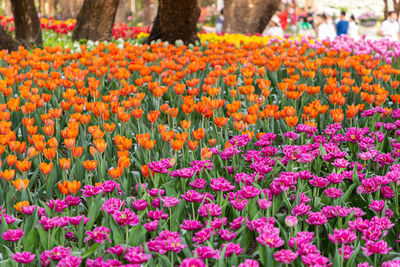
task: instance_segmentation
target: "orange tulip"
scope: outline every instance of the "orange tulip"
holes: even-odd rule
[[[28,161],[29,160],[25,158],[23,161],[17,161],[16,164],[16,168],[21,172],[25,172],[29,171],[29,170],[31,166],[32,162]]]
[[[60,167],[64,170],[66,170],[70,168],[71,164],[71,159],[69,158],[60,158],[59,161]]]
[[[82,155],[83,151],[83,147],[72,147],[72,153],[74,158],[78,158]]]
[[[182,128],[182,129],[186,130],[190,128],[191,124],[191,121],[183,120],[179,122],[181,123],[180,124]]]
[[[353,119],[359,111],[359,109],[358,104],[356,107],[354,104],[347,106],[346,114],[349,119]]]
[[[6,181],[10,181],[10,180],[14,179],[15,175],[15,171],[14,169],[10,169],[10,170],[7,169],[3,171],[3,175],[2,176]]]
[[[203,159],[207,159],[211,158],[212,154],[213,154],[212,151],[209,150],[208,147],[205,147],[201,149],[201,158]]]
[[[154,145],[155,147],[156,141],[157,140],[147,140],[144,145],[144,147],[146,150],[150,150],[153,149]]]
[[[107,144],[104,139],[97,139],[93,141],[95,147],[100,153],[104,153],[104,152],[106,149],[107,148]]]
[[[68,187],[68,183],[67,181],[63,181],[63,183],[59,182],[58,181],[58,186],[60,193],[64,195],[68,195],[69,193]]]
[[[72,181],[68,181],[67,186],[68,190],[70,194],[76,194],[78,192],[81,185],[81,182],[79,181],[74,180],[71,182]]]
[[[22,189],[26,189],[27,188],[29,183],[29,179],[19,179],[11,181],[12,183],[18,191],[22,191]]]
[[[143,113],[143,109],[133,109],[131,112],[132,116],[136,119],[140,119],[142,117]]]
[[[179,151],[183,146],[184,142],[180,140],[172,140],[171,143],[171,147],[174,149],[172,150]]]
[[[110,169],[108,171],[109,174],[112,179],[116,179],[122,176],[124,169],[118,166],[116,168]]]
[[[39,164],[39,167],[41,171],[44,175],[46,175],[50,174],[53,168],[53,164],[52,162],[48,164],[44,162],[43,162]]]
[[[130,166],[130,162],[129,153],[128,156],[124,155],[124,156],[119,157],[117,166],[124,169]],[[126,152],[130,153],[127,151],[126,151]]]
[[[216,126],[221,128],[225,126],[226,126],[226,125],[228,122],[229,118],[225,117],[215,117],[214,120],[214,122]]]
[[[215,140],[217,139],[209,139],[208,142],[210,146],[214,147],[215,146],[217,141]]]
[[[155,123],[158,118],[160,114],[160,111],[151,111],[148,115],[147,113],[147,118],[152,124]]]
[[[155,173],[149,169],[151,168],[148,167],[148,165],[144,165],[142,166],[141,167],[141,171],[144,177],[149,178],[150,178],[150,170],[153,176]]]
[[[333,119],[336,123],[341,123],[343,120],[344,119],[344,115],[341,109],[333,109],[335,110],[330,110],[330,114]]]
[[[110,123],[112,124],[106,123],[103,124],[104,131],[105,131],[109,133],[113,132],[116,126],[115,123]]]
[[[15,164],[17,160],[17,156],[13,155],[8,155],[6,161],[9,166],[13,166]]]
[[[292,128],[293,127],[297,124],[299,120],[298,116],[293,116],[295,117],[289,116],[291,117],[286,117],[285,120],[288,126]]]
[[[197,149],[198,145],[198,141],[193,141],[189,140],[187,144],[188,148],[192,151],[195,151]]]
[[[27,207],[29,206],[29,202],[27,201],[21,201],[17,203],[14,206],[15,209],[21,213],[23,212],[22,209],[22,207]]]
[[[192,132],[193,138],[198,141],[202,140],[205,136],[205,132],[203,128],[200,128]]]
[[[57,149],[55,148],[48,148],[43,150],[43,154],[45,155],[46,159],[51,160],[55,158],[57,151]]]
[[[97,161],[93,160],[87,160],[82,163],[84,168],[88,171],[92,171],[96,169],[97,167]]]
[[[170,108],[169,111],[169,115],[171,118],[175,118],[178,114],[179,113],[178,108]]]

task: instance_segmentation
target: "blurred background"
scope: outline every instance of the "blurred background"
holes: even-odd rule
[[[268,24],[270,31],[265,30],[263,35],[270,34],[278,35],[287,34],[291,36],[295,36],[300,34],[318,38],[317,28],[319,24],[318,16],[323,14],[327,16],[327,21],[333,25],[339,21],[341,12],[345,10],[347,21],[354,17],[354,23],[358,24],[357,31],[358,36],[366,36],[370,39],[377,39],[382,37],[378,35],[381,24],[386,18],[389,11],[394,10],[398,17],[400,10],[400,0],[288,0],[281,0],[274,16]],[[151,25],[157,13],[158,0],[120,0],[115,19],[115,24],[121,24],[131,27],[142,27]],[[198,0],[197,2],[201,9],[201,13],[198,23],[199,30],[205,32],[215,32],[219,33],[228,32],[232,32],[223,27],[224,17],[235,15],[233,14],[223,14],[223,7],[229,2],[239,2],[250,5],[258,1],[244,0]],[[76,19],[84,0],[34,0],[40,18],[52,18],[58,20]],[[12,17],[10,0],[0,0],[0,15],[8,17]],[[243,18],[236,16],[234,19],[240,22]]]

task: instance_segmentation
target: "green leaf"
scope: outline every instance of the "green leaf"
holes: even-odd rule
[[[125,242],[123,237],[122,230],[121,226],[118,225],[113,218],[110,218],[110,226],[113,239],[116,245],[117,244],[124,244]]]
[[[24,235],[22,242],[24,250],[26,251],[30,251],[34,250],[32,248],[37,244],[38,234],[38,230],[34,227],[32,227],[32,228],[28,233]]]
[[[84,259],[88,257],[94,253],[98,247],[99,245],[99,243],[96,243],[90,247],[82,256],[83,260]]]
[[[137,246],[144,243],[147,231],[143,226],[139,224],[134,227],[130,229],[129,239],[128,241],[128,245],[135,246]]]

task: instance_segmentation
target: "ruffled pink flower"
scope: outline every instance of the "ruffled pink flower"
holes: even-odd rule
[[[196,246],[201,243],[203,243],[208,240],[214,233],[214,229],[210,228],[205,228],[201,230],[197,232],[196,232],[192,238],[192,242],[196,243]]]
[[[219,259],[220,257],[219,251],[212,248],[208,246],[200,246],[202,247],[197,247],[192,253],[194,254],[192,255],[197,255],[199,259],[206,259],[210,258]]]
[[[279,262],[287,264],[291,264],[298,256],[298,254],[290,250],[284,249],[281,250],[277,252],[273,255],[275,260]]]
[[[82,261],[82,257],[70,255],[68,255],[60,260],[56,266],[57,267],[66,267],[64,266],[73,267],[79,267]]]
[[[136,246],[138,247],[133,247],[129,248],[125,254],[124,259],[133,264],[142,264],[146,262],[151,258],[151,254],[146,254],[144,250],[145,249],[140,246]]]
[[[361,247],[364,252],[367,256],[370,256],[374,254],[387,254],[390,250],[391,252],[392,248],[388,246],[386,242],[382,240],[377,242],[372,242],[374,241],[367,240],[365,246],[366,247]]]
[[[194,190],[187,190],[184,195],[182,194],[180,195],[182,199],[186,200],[188,202],[196,202],[198,203],[202,202],[203,199],[203,195],[200,193]]]
[[[308,254],[303,256],[302,255],[302,260],[305,265],[308,266],[321,266],[319,267],[326,266],[330,266],[333,264],[329,262],[329,258],[323,256],[319,254]]]
[[[173,197],[164,196],[163,198],[162,196],[163,205],[164,207],[171,208],[179,204],[180,200],[180,199]]]
[[[103,203],[101,209],[99,210],[104,210],[108,215],[112,215],[114,212],[115,211],[120,211],[121,208],[125,206],[126,203],[120,199],[118,198],[109,198],[108,200]]]
[[[260,189],[257,188],[253,186],[243,186],[237,193],[242,197],[246,199],[250,199],[255,197],[256,196],[260,193]]]
[[[289,228],[293,228],[297,225],[298,221],[297,217],[289,215],[288,216],[287,215],[285,219],[285,223]]]
[[[238,234],[237,232],[233,232],[227,229],[220,229],[219,228],[218,233],[222,240],[226,241],[230,241],[234,239],[237,235]]]
[[[192,220],[184,220],[182,225],[181,223],[180,226],[180,227],[185,230],[188,231],[192,231],[200,229],[204,226],[203,225],[200,221]]]
[[[185,258],[182,262],[180,266],[178,267],[206,267],[206,265],[203,261],[203,260],[195,258]]]
[[[27,264],[31,262],[35,259],[36,255],[35,254],[31,254],[31,252],[28,252],[24,251],[20,253],[18,252],[15,253],[10,256],[13,260],[19,263],[22,263]]]
[[[238,255],[242,253],[243,251],[243,250],[240,246],[240,244],[236,244],[232,242],[228,242],[230,243],[223,243],[221,246],[221,252],[225,249],[225,254],[223,256],[225,257],[229,257],[233,255],[233,254]],[[224,248],[226,247],[226,249]]]
[[[198,210],[198,214],[199,212],[200,216],[204,217],[213,216],[211,217],[220,216],[222,213],[222,208],[216,204],[214,203],[203,204]]]
[[[334,234],[329,234],[328,236],[331,241],[335,244],[340,245],[344,244],[348,244],[352,242],[357,239],[357,236],[352,229],[334,229]]]
[[[54,210],[60,213],[62,213],[64,209],[65,209],[69,206],[62,200],[58,199],[52,199],[45,203],[51,210]]]
[[[112,216],[117,223],[122,226],[128,225],[133,226],[139,224],[140,220],[140,216],[136,215],[135,212],[131,211],[127,208],[126,207],[123,211],[115,210]]]
[[[147,231],[156,231],[158,227],[159,223],[158,219],[147,223],[144,223],[143,226]]]
[[[142,199],[136,199],[132,204],[133,207],[137,210],[144,210],[148,207],[149,203],[146,200]]]
[[[257,260],[247,259],[244,262],[244,263],[239,264],[238,267],[259,267],[259,264]]]
[[[93,240],[98,243],[103,243],[103,242],[106,238],[111,244],[111,241],[109,237],[110,229],[104,226],[98,226],[100,227],[96,227],[93,231],[87,231],[85,232],[87,236],[84,240],[84,242],[86,242],[90,240]]]
[[[2,234],[3,239],[7,241],[14,242],[15,242],[19,241],[24,234],[23,230],[19,228],[18,229],[12,230],[13,229],[8,229],[7,231]]]
[[[300,204],[295,206],[294,206],[291,211],[291,214],[296,216],[300,216],[308,214],[311,209],[311,206],[307,205],[303,203]]]
[[[109,248],[105,251],[109,254],[112,254],[120,256],[121,255],[125,252],[125,248],[121,245],[119,244],[117,245]]]
[[[338,198],[340,197],[344,195],[342,194],[344,194],[340,188],[336,188],[330,187],[332,188],[328,188],[324,190],[324,192],[328,197],[332,198],[336,199],[334,198]]]
[[[304,220],[309,224],[312,225],[322,225],[328,222],[328,221],[325,215],[324,215],[320,212],[310,212],[309,215],[308,219]]]
[[[228,180],[222,177],[218,178],[215,178],[211,179],[210,186],[212,190],[217,191],[221,191],[226,192],[234,190],[235,188]]]
[[[343,256],[344,260],[346,260],[350,259],[354,251],[353,248],[353,246],[349,246],[345,245],[343,247]],[[342,255],[342,247],[339,247],[338,252],[341,257]]]

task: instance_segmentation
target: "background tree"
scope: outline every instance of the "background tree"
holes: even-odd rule
[[[112,36],[112,31],[119,2],[119,0],[85,0],[81,9],[78,15],[76,25],[73,32],[72,36],[73,40],[87,39],[88,40],[97,41],[110,40]]]
[[[247,34],[262,33],[265,28],[272,17],[278,8],[280,4],[280,0],[224,0],[224,31],[228,33],[236,33]]]
[[[153,22],[156,15],[156,0],[143,0],[143,20],[142,18],[143,25],[149,25]]]
[[[40,23],[34,2],[35,1],[29,0],[11,0],[11,4],[12,12],[14,17],[15,29],[15,37],[17,41],[23,45],[28,48],[35,45],[41,48],[43,44]]]
[[[149,43],[154,40],[158,40],[159,39],[173,43],[177,40],[182,40],[185,44],[194,43],[198,40],[197,31],[197,22],[200,15],[200,8],[198,7],[197,0],[159,0],[158,11],[154,21],[150,35],[146,42]]]
[[[6,49],[10,51],[16,51],[21,44],[9,35],[7,31],[0,25],[0,50],[2,50]]]
[[[119,0],[119,2],[115,18],[115,23],[117,24],[121,22],[122,23],[126,23],[127,21],[127,17],[130,12],[130,0]]]
[[[70,19],[74,19],[77,17],[78,13],[81,8],[83,4],[83,0],[61,0],[59,1],[61,13],[60,14],[60,19],[65,20]]]

